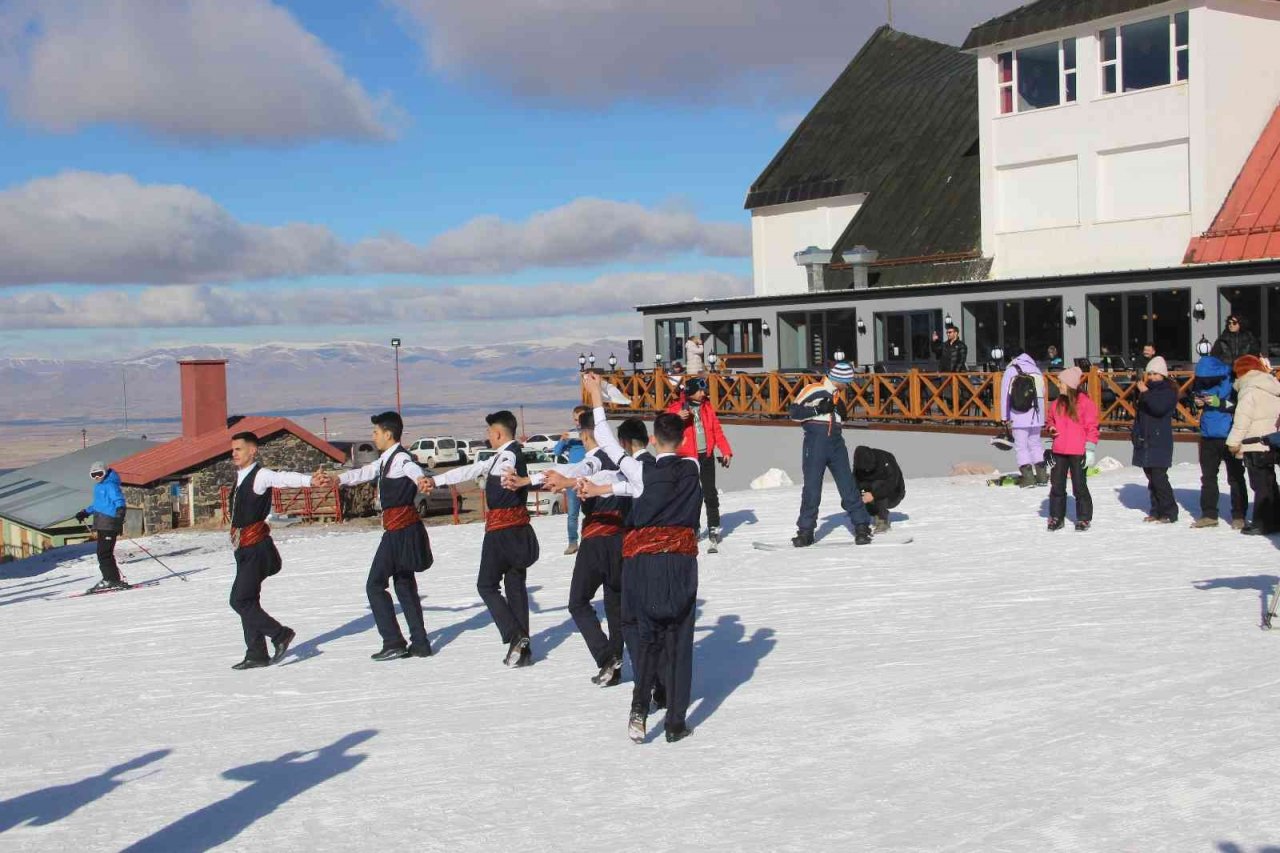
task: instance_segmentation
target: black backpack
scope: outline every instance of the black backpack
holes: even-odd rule
[[[1038,396],[1033,376],[1024,373],[1020,366],[1013,365],[1017,373],[1012,382],[1008,394],[1009,408],[1015,413],[1025,413],[1034,409],[1038,411]]]

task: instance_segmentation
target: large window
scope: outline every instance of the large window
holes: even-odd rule
[[[1007,357],[1017,350],[1025,351],[1038,361],[1049,361],[1049,346],[1055,347],[1059,355],[1063,351],[1062,328],[1062,301],[1060,297],[1045,297],[1032,299],[971,302],[962,304],[963,324],[962,335],[969,345],[971,362],[982,362],[989,359],[992,349],[998,346],[1004,351]]]
[[[1224,287],[1219,291],[1220,313],[1224,327],[1226,317],[1233,314],[1241,319],[1243,329],[1257,336],[1264,352],[1272,359],[1280,358],[1280,285],[1275,284],[1262,286]],[[1207,336],[1211,341],[1216,339],[1216,334],[1211,333]]]
[[[763,360],[762,335],[762,321],[758,319],[742,319],[703,324],[711,335],[710,339],[704,342],[707,354],[713,351],[724,360],[725,367],[761,367]]]
[[[1088,296],[1088,355],[1092,358],[1123,356],[1131,364],[1137,364],[1145,343],[1153,343],[1159,354],[1172,361],[1190,362],[1191,358],[1191,296],[1189,288]]]
[[[854,308],[821,312],[804,312],[784,313],[779,315],[779,365],[781,370],[804,370],[824,368],[834,357],[834,352],[843,352],[847,359],[853,360],[856,350],[856,317]]]
[[[1076,41],[1072,39],[1002,53],[997,56],[998,85],[1001,114],[1028,111],[1075,102],[1077,95],[1076,72]]]
[[[678,319],[660,320],[656,322],[656,353],[661,356],[665,364],[669,365],[674,361],[684,361],[684,343],[691,334],[692,323],[690,318],[680,318]]]
[[[914,366],[928,366],[935,360],[932,337],[935,333],[942,337],[943,315],[941,310],[922,311],[875,314],[876,338],[876,362],[890,369]]]
[[[1146,89],[1189,79],[1189,28],[1187,11],[1104,30],[1099,33],[1101,93],[1108,94]]]

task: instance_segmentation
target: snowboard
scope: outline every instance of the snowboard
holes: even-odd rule
[[[81,592],[69,594],[66,598],[73,598],[94,597],[155,586],[159,584],[159,579],[130,584],[126,589],[111,589],[94,592],[86,590]]]
[[[1021,473],[1017,471],[1007,473],[1000,473],[990,478],[986,481],[988,486],[1016,486],[1021,478]],[[1086,477],[1091,477],[1100,474],[1101,470],[1097,466],[1086,469]]]
[[[874,535],[871,546],[899,546],[911,544],[915,539],[907,534],[896,534],[892,532]],[[814,543],[806,548],[832,548],[855,549],[868,546],[858,546],[850,539],[825,539]],[[776,543],[756,541],[751,544],[754,549],[765,551],[796,550],[807,550],[795,548],[790,542]]]

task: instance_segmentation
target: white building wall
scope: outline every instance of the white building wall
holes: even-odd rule
[[[764,207],[752,211],[752,241],[754,294],[759,296],[806,292],[808,288],[806,270],[795,263],[794,254],[812,245],[828,251],[843,232],[866,199],[866,194],[855,194],[810,201]]]

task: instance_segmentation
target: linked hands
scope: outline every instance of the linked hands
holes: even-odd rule
[[[501,483],[503,487],[508,490],[516,490],[531,485],[531,479],[528,477],[521,477],[513,470],[509,470],[501,476]]]
[[[611,484],[603,484],[593,483],[585,478],[578,481],[576,485],[576,490],[581,498],[603,497],[613,495],[613,488]]]
[[[582,376],[582,383],[585,390],[587,391],[592,408],[597,408],[603,405],[602,381],[600,375],[593,373],[584,373]]]
[[[416,481],[420,493],[425,494],[429,494],[437,487],[433,477],[427,476],[423,476]]]
[[[323,468],[319,468],[312,474],[311,481],[312,488],[330,488],[335,481],[329,472]]]

